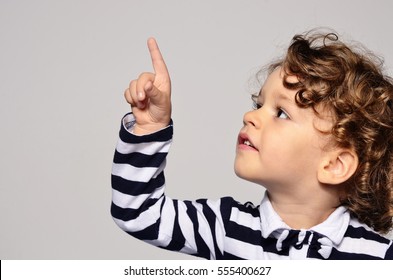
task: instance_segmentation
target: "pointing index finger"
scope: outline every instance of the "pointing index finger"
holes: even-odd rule
[[[169,75],[165,62],[160,51],[157,43],[155,39],[153,38],[149,38],[148,41],[148,46],[154,70],[156,75],[158,75],[168,77]]]

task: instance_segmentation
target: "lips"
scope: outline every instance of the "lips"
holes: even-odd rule
[[[241,132],[238,137],[238,146],[240,149],[251,150],[257,151],[258,150],[254,145],[252,141],[250,139],[246,133],[243,133]]]

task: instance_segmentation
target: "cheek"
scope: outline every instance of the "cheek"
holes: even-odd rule
[[[290,151],[288,151],[289,156],[298,168],[302,168],[315,167],[319,160],[321,156],[321,150],[317,147],[318,143],[313,140],[312,135],[306,139],[298,139],[298,140]]]
[[[316,155],[316,153],[311,140],[309,137],[299,137],[300,133],[296,135],[292,135],[292,137],[276,135],[278,137],[272,137],[268,143],[266,143],[265,148],[261,156],[267,160],[273,161],[278,164],[282,163],[294,164],[292,165],[298,166],[307,162],[313,159]]]
[[[270,159],[275,159],[280,160],[283,156],[284,158],[290,156],[298,150],[299,144],[297,140],[292,137],[288,137],[288,135],[282,135],[278,133],[273,133],[263,141],[261,141],[261,156]]]

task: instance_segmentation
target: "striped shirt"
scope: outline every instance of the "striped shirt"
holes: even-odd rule
[[[115,152],[112,173],[112,200],[111,213],[117,225],[132,236],[159,247],[208,259],[393,259],[393,248],[392,241],[380,235],[351,216],[345,207],[339,207],[323,223],[306,230],[294,230],[287,226],[273,209],[268,197],[264,196],[260,205],[255,206],[251,203],[241,204],[229,196],[216,200],[202,199],[194,201],[184,201],[173,199],[165,195],[165,183],[164,170],[166,159],[172,140],[173,128],[171,124],[166,128],[149,135],[137,136],[130,132],[134,121],[132,113],[124,117],[120,132],[120,137]]]

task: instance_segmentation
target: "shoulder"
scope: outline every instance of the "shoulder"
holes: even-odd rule
[[[393,242],[389,239],[375,231],[371,228],[364,224],[359,222],[356,218],[351,218],[347,229],[344,235],[343,239],[341,243],[337,249],[342,252],[345,252],[351,254],[351,258],[355,259],[362,258],[389,259],[393,259]]]
[[[254,216],[259,216],[259,205],[255,205],[251,202],[242,203],[238,201],[231,197],[223,197],[222,199],[221,197],[222,206],[226,211],[231,212],[235,211]]]
[[[360,222],[355,218],[351,218],[349,225],[346,232],[344,236],[345,237],[356,239],[365,239],[363,240],[378,242],[376,243],[390,244],[392,241],[386,237],[375,231],[371,228],[365,224]]]
[[[224,223],[227,230],[231,232],[235,231],[238,232],[244,232],[244,230],[249,230],[251,229],[256,230],[260,230],[260,225],[261,223],[260,218],[259,205],[255,206],[252,202],[241,203],[230,197],[222,197],[221,200],[221,211]]]

